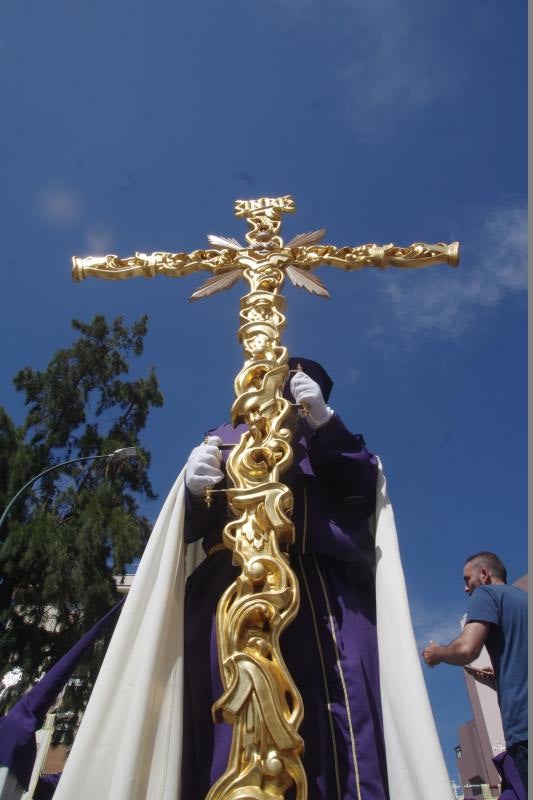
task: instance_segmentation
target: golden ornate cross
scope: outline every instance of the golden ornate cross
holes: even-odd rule
[[[310,272],[322,265],[334,266],[349,271],[370,267],[383,268],[391,266],[402,268],[418,268],[439,263],[457,266],[459,259],[459,243],[446,244],[440,243],[430,245],[418,242],[406,247],[399,247],[391,243],[385,245],[367,244],[354,247],[341,247],[319,244],[325,233],[324,229],[296,236],[285,245],[279,235],[282,212],[292,213],[296,210],[291,196],[278,198],[261,198],[257,200],[235,201],[235,216],[246,218],[252,229],[245,235],[249,246],[244,248],[237,240],[211,235],[207,239],[217,249],[197,250],[187,253],[156,252],[149,254],[141,253],[122,259],[113,254],[102,257],[73,258],[73,279],[78,282],[89,276],[113,280],[138,276],[151,277],[162,274],[172,277],[180,277],[204,270],[210,271],[214,275],[190,297],[196,300],[221,290],[229,288],[242,277],[246,277],[245,271],[268,259],[270,265],[283,270],[294,284],[323,297],[329,297],[327,290],[319,279]]]
[[[236,217],[245,218],[250,227],[245,248],[236,239],[208,236],[212,249],[181,253],[138,253],[123,260],[114,255],[73,259],[73,279],[79,281],[90,275],[113,280],[140,275],[148,278],[160,274],[177,277],[207,269],[213,274],[189,299],[196,300],[231,286],[243,277],[250,289],[240,302],[240,325],[238,335],[246,356],[243,367],[235,379],[235,398],[231,413],[233,425],[245,422],[248,428],[227,458],[228,489],[224,489],[233,518],[223,530],[223,540],[242,572],[221,597],[217,610],[217,643],[224,693],[212,708],[215,720],[223,719],[234,725],[228,768],[209,792],[207,800],[227,800],[252,797],[256,800],[282,800],[290,786],[296,787],[296,800],[307,800],[307,783],[300,757],[304,744],[297,731],[303,716],[302,700],[282,660],[278,637],[299,611],[299,587],[289,562],[288,549],[294,538],[292,491],[279,479],[292,462],[291,432],[285,424],[291,405],[282,395],[288,375],[288,352],[281,344],[281,334],[285,324],[284,300],[280,293],[286,274],[295,285],[323,297],[329,297],[326,287],[311,271],[324,264],[351,271],[371,267],[419,268],[438,263],[458,264],[459,245],[415,243],[407,247],[370,244],[348,247],[319,244],[325,233],[324,229],[297,236],[285,245],[279,235],[282,214],[295,211],[292,196],[236,201]]]

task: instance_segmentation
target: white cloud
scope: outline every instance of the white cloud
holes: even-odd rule
[[[353,367],[349,367],[345,375],[343,380],[341,380],[341,385],[349,385],[351,386],[355,384],[359,381],[361,374],[360,368]]]
[[[77,190],[59,183],[50,183],[39,190],[35,197],[35,209],[38,216],[45,224],[55,228],[67,228],[77,223],[81,219],[85,206],[83,195]]]
[[[276,0],[275,5],[287,24],[296,20],[299,24],[319,19],[328,24],[328,17],[335,20],[338,60],[335,74],[339,112],[348,126],[361,142],[385,140],[402,123],[414,117],[436,101],[452,97],[456,90],[464,91],[468,76],[456,49],[449,58],[454,41],[445,46],[445,32],[451,26],[449,6],[444,0],[432,0],[431,5],[420,0],[332,0],[327,5],[321,0]]]
[[[353,13],[355,23],[350,35],[353,46],[350,59],[341,77],[344,101],[344,117],[359,139],[366,141],[385,138],[402,122],[426,107],[445,90],[450,81],[450,70],[443,70],[439,61],[431,50],[434,8],[430,16],[417,0],[399,3],[393,0],[345,0]]]
[[[442,609],[430,609],[421,605],[415,601],[410,603],[411,611],[411,615],[418,649],[422,650],[425,645],[430,641],[434,641],[441,644],[446,644],[459,636],[461,632],[460,616],[460,611],[452,609],[443,614]]]
[[[109,253],[115,238],[114,233],[111,227],[103,224],[94,224],[89,226],[85,232],[85,242],[89,252],[98,253],[100,254]]]
[[[389,274],[384,290],[388,309],[388,321],[401,328],[401,332],[407,336],[416,332],[431,332],[446,338],[458,338],[474,319],[480,308],[495,306],[509,296],[527,291],[527,216],[525,208],[516,206],[491,213],[486,220],[481,233],[470,245],[461,265],[452,272],[448,269],[431,267],[426,271],[407,271],[401,274]],[[386,333],[382,326],[381,334]]]

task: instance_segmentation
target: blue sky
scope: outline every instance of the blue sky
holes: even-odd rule
[[[461,267],[438,266],[426,270],[347,273],[324,267],[317,272],[332,292],[327,303],[288,286],[288,323],[285,341],[291,352],[321,360],[336,382],[331,403],[352,430],[361,432],[384,463],[395,511],[417,639],[447,640],[459,631],[458,621],[467,606],[461,579],[464,556],[481,549],[496,550],[507,564],[511,581],[526,573],[526,4],[482,0],[287,0],[178,3],[174,0],[9,1],[5,4],[0,39],[1,90],[3,99],[2,142],[2,402],[17,420],[23,413],[10,379],[21,366],[43,367],[55,350],[71,341],[70,318],[123,314],[129,323],[147,312],[151,327],[140,370],[155,364],[167,403],[153,416],[144,438],[153,455],[152,480],[162,500],[188,453],[208,428],[227,418],[232,399],[232,379],[242,360],[236,337],[239,289],[190,306],[186,300],[203,278],[71,283],[70,256],[156,250],[187,251],[206,246],[208,232],[244,239],[245,225],[232,217],[234,199],[293,194],[298,213],[285,219],[284,238],[325,226],[327,242],[341,245],[462,241]],[[446,760],[453,777],[457,727],[471,716],[460,669],[444,666],[425,674]],[[159,502],[147,510],[155,518]]]

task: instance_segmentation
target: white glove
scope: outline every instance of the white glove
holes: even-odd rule
[[[305,417],[311,426],[316,429],[328,422],[334,412],[325,402],[319,384],[305,373],[300,371],[294,374],[290,382],[290,388],[296,403],[303,405],[304,413]]]
[[[220,466],[222,458],[222,454],[219,446],[222,442],[221,438],[217,436],[209,436],[207,443],[203,443],[192,450],[186,464],[185,483],[188,489],[193,496],[199,497],[203,495],[207,487],[215,486],[224,476]]]

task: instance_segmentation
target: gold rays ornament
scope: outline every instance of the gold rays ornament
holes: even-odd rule
[[[208,792],[207,800],[282,800],[293,786],[297,800],[307,799],[307,783],[301,760],[304,744],[298,732],[304,713],[301,697],[284,663],[279,644],[280,635],[299,611],[299,586],[289,563],[288,548],[294,540],[292,492],[280,479],[292,462],[291,433],[286,423],[291,404],[282,396],[288,373],[288,351],[280,342],[285,322],[285,302],[281,292],[286,275],[295,286],[327,299],[330,293],[313,272],[318,266],[330,266],[349,271],[372,267],[420,268],[439,263],[458,266],[460,244],[427,244],[419,242],[407,246],[367,244],[351,247],[321,244],[325,229],[301,234],[284,244],[280,234],[282,214],[295,212],[293,197],[288,196],[236,201],[235,214],[249,224],[245,247],[235,239],[209,235],[210,248],[183,253],[156,252],[120,258],[115,255],[73,259],[73,279],[78,282],[90,276],[114,280],[137,276],[152,277],[159,275],[178,277],[205,270],[212,276],[191,295],[192,302],[229,288],[244,278],[249,292],[241,298],[238,337],[244,351],[244,363],[234,382],[235,398],[231,411],[232,424],[246,423],[247,429],[231,452],[227,464],[228,489],[224,489],[233,519],[224,527],[223,538],[241,572],[219,600],[216,623],[219,663],[224,691],[213,707],[214,720],[225,720],[233,726],[232,746],[226,771]],[[207,492],[207,503],[213,490]]]

